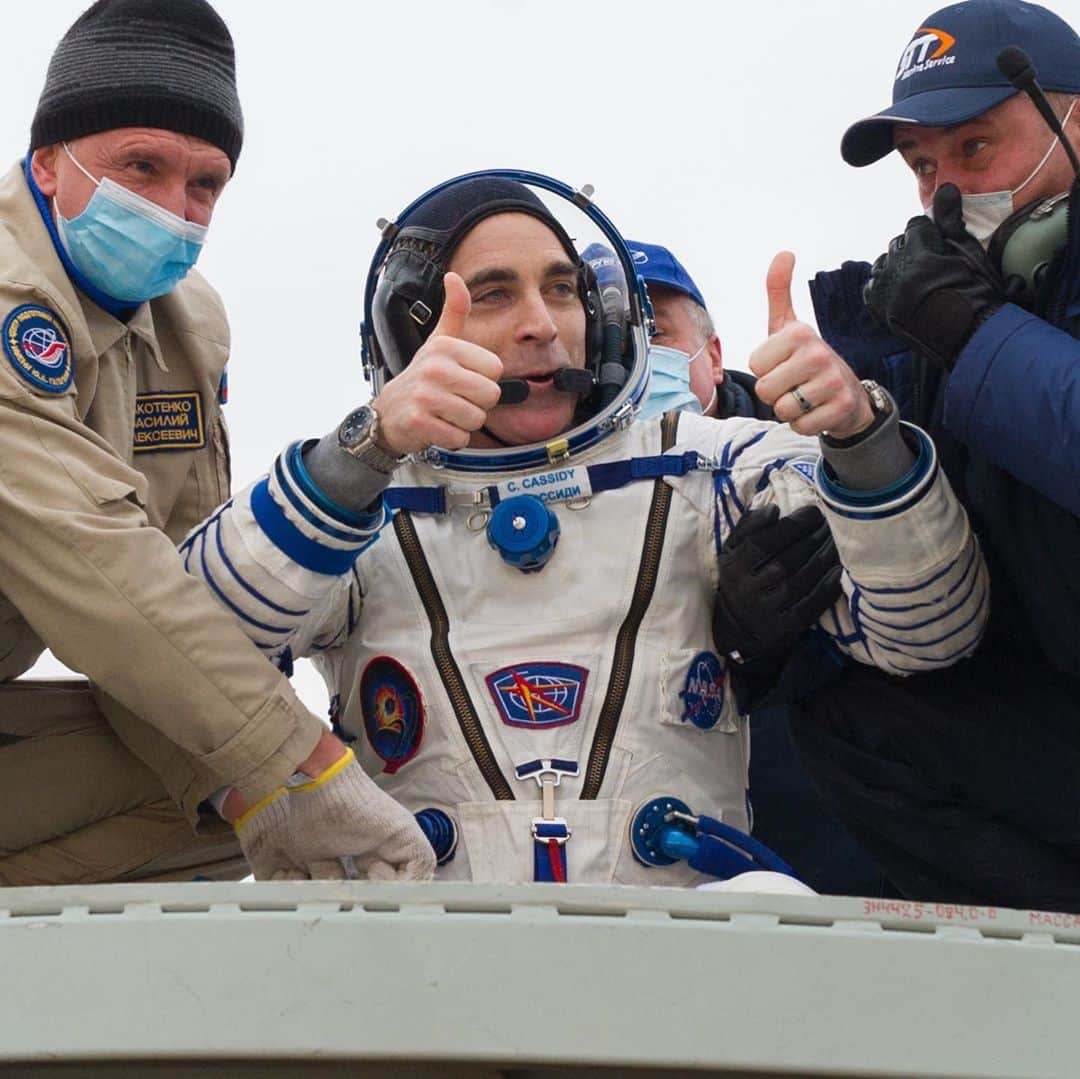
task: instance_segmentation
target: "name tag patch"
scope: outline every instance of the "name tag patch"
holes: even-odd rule
[[[574,499],[591,497],[592,490],[587,468],[582,466],[574,466],[549,471],[508,480],[497,485],[499,496],[503,499],[522,494],[531,494],[543,502],[568,501]]]
[[[174,450],[188,450],[201,448],[206,445],[205,429],[200,395],[197,391],[181,392],[156,392],[137,395],[133,442],[134,453]]]
[[[3,324],[3,348],[15,371],[26,381],[40,390],[57,394],[64,393],[72,383],[73,367],[69,336],[59,317],[49,309],[36,305],[23,305],[10,312]]]

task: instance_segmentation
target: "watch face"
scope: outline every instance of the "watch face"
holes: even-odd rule
[[[339,442],[345,446],[354,446],[363,439],[370,429],[374,415],[373,410],[368,406],[362,406],[348,415],[342,423],[339,429]]]

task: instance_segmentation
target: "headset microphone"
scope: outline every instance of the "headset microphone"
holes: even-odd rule
[[[529,383],[523,379],[503,379],[498,382],[501,391],[498,405],[514,405],[522,403],[527,399],[530,393]]]
[[[586,395],[591,393],[596,383],[595,377],[588,371],[578,368],[563,367],[553,373],[552,380],[553,386],[557,391]],[[529,397],[531,391],[528,381],[523,379],[504,379],[499,381],[501,392],[498,405],[514,405],[522,403]]]
[[[1053,133],[1057,136],[1066,153],[1075,172],[1080,176],[1080,162],[1067,137],[1061,122],[1057,117],[1038,82],[1037,72],[1028,54],[1021,48],[1014,46],[1008,46],[997,55],[997,66],[1002,75],[1018,90],[1028,95]]]

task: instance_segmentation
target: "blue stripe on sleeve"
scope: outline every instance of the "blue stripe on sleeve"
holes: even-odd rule
[[[230,560],[223,544],[221,536],[221,526],[218,520],[215,532],[216,546],[220,559],[233,578],[244,590],[261,604],[276,613],[291,617],[300,618],[308,614],[310,609],[296,611],[285,608],[272,602],[243,578]]]
[[[228,599],[214,580],[206,562],[205,553],[205,532],[200,552],[202,573],[202,578],[221,603],[236,615],[240,620],[261,630],[276,634],[286,634],[291,631],[287,628],[270,626],[259,622],[251,618],[240,608]],[[278,647],[274,644],[268,644],[256,641],[257,646],[264,649]]]
[[[299,489],[324,513],[338,522],[361,531],[377,530],[383,524],[384,508],[381,496],[377,500],[378,508],[370,512],[353,512],[331,500],[317,485],[310,475],[303,460],[303,443],[297,442],[286,451],[286,463],[289,475]]]
[[[954,559],[945,568],[931,576],[921,583],[909,587],[876,589],[864,587],[860,590],[870,595],[893,595],[908,594],[923,590],[952,571],[959,559]],[[972,542],[967,564],[958,582],[951,587],[945,595],[950,595],[962,586],[975,563],[978,551],[977,545]],[[933,605],[933,600],[904,607],[888,607],[875,604],[870,604],[875,610],[897,612],[912,610],[920,607]]]
[[[339,576],[348,572],[361,550],[369,544],[364,543],[348,550],[339,550],[328,548],[305,536],[290,522],[270,494],[268,480],[263,478],[251,491],[252,511],[259,526],[268,539],[291,560],[306,569],[329,576]]]
[[[933,640],[922,642],[911,642],[889,637],[877,636],[873,638],[876,647],[889,652],[909,653],[914,649],[921,649],[935,646],[968,628],[976,619],[980,617],[986,605],[987,597],[984,595],[974,613],[963,623],[954,629]],[[881,642],[888,641],[892,644],[900,646],[893,648]]]
[[[349,532],[333,527],[305,506],[285,476],[280,457],[274,468],[280,489],[298,515],[327,535],[335,539],[352,544],[356,549],[367,537],[357,535],[355,532]]]
[[[920,629],[937,621],[943,620],[962,608],[970,599],[978,583],[978,574],[973,574],[968,584],[967,590],[959,600],[950,607],[919,623],[897,625],[871,615],[863,610],[862,617],[877,626],[897,630],[911,630]],[[921,606],[937,606],[937,603],[929,603]],[[906,608],[910,610],[915,608]]]

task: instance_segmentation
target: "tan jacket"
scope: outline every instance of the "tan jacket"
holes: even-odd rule
[[[143,304],[126,325],[78,293],[63,268],[19,164],[0,180],[0,577],[0,681],[25,672],[46,645],[67,665],[83,673],[119,703],[117,722],[189,810],[212,788],[233,782],[252,801],[277,786],[312,749],[323,728],[298,700],[284,676],[265,660],[202,584],[186,574],[174,546],[188,530],[229,496],[228,445],[216,392],[230,350],[227,323],[217,294],[194,272],[168,296]],[[75,376],[65,388],[69,363]]]

